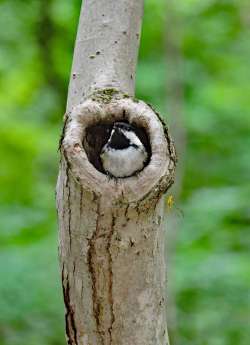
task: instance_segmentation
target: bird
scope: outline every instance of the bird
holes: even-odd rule
[[[108,176],[116,178],[123,178],[132,176],[140,172],[144,168],[147,163],[149,158],[149,154],[147,151],[147,138],[145,141],[145,133],[140,129],[131,124],[123,122],[114,122],[109,138],[101,150],[100,157],[102,163],[103,169]]]

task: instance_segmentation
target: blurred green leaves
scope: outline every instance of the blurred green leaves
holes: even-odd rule
[[[230,188],[201,189],[192,195],[187,201],[185,211],[185,225],[179,240],[176,258],[176,267],[179,267],[175,271],[177,291],[176,291],[179,321],[181,325],[180,343],[192,344],[231,344],[235,343],[248,344],[249,330],[248,324],[250,305],[249,291],[250,277],[250,268],[248,262],[248,254],[250,243],[249,233],[250,215],[247,205],[249,190]],[[199,339],[201,335],[206,338],[204,342]]]

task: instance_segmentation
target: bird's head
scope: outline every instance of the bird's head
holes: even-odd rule
[[[114,150],[123,150],[128,148],[131,146],[135,148],[139,148],[144,146],[136,134],[133,126],[129,124],[122,122],[115,122],[113,126],[109,139],[107,142],[106,149],[107,147]]]
[[[142,141],[141,136],[136,127],[128,123],[122,122],[114,122],[109,138],[106,144],[102,148],[100,156],[105,172],[115,177],[126,177],[130,176],[143,169],[149,156],[146,148]]]

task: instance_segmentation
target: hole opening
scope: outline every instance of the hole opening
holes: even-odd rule
[[[102,149],[107,142],[110,137],[114,124],[118,122],[128,124],[132,127],[132,129],[140,140],[144,146],[147,152],[147,158],[145,162],[142,170],[148,165],[151,159],[152,154],[149,136],[147,130],[143,127],[135,123],[130,123],[126,119],[122,118],[121,120],[114,121],[104,121],[96,124],[96,123],[86,128],[85,137],[83,141],[83,146],[87,155],[89,162],[100,172],[106,175],[108,175],[104,169],[102,163],[100,156]],[[138,170],[135,174],[139,172]]]

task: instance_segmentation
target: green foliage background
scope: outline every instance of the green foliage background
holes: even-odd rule
[[[172,286],[170,300],[175,299],[176,308],[174,321],[170,322],[170,332],[173,345],[248,345],[250,341],[250,269],[249,259],[250,239],[249,229],[250,221],[249,199],[250,189],[250,166],[249,162],[250,134],[250,6],[248,0],[182,0],[176,1],[146,0],[143,33],[137,77],[137,96],[155,105],[170,121],[174,122],[173,104],[177,102],[182,114],[178,128],[186,131],[186,150],[179,153],[182,163],[183,177],[181,193],[177,206],[184,214],[183,218],[177,208],[166,211],[177,218],[176,241],[172,254],[169,280]],[[57,144],[61,129],[75,36],[81,0],[0,0],[0,39],[1,43],[0,62],[0,163],[0,345],[61,345],[65,343],[63,308],[57,257],[57,230],[54,195],[58,166]]]

